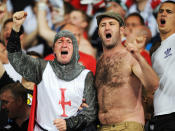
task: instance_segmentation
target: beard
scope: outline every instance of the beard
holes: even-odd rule
[[[109,44],[105,44],[103,41],[103,45],[106,49],[110,49],[109,50],[113,48],[117,45],[117,43],[113,43],[108,45]]]

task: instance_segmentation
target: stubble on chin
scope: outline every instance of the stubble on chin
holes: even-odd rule
[[[103,42],[103,46],[107,49],[110,49],[114,48],[117,44],[118,43],[106,44]]]

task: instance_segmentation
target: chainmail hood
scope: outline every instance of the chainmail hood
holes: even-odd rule
[[[71,39],[73,44],[73,54],[71,59],[69,63],[65,64],[62,64],[58,62],[56,58],[55,57],[54,61],[50,61],[51,67],[52,65],[53,70],[57,76],[59,78],[66,81],[70,81],[77,77],[82,71],[84,68],[83,66],[78,63],[79,58],[79,54],[78,45],[77,41],[75,37],[71,32],[63,30],[63,31],[58,32],[55,36],[54,41],[53,48],[54,48],[55,43],[59,38],[63,37],[67,37]]]

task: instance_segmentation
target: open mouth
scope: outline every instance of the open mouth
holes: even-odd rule
[[[165,24],[167,22],[163,19],[160,20],[161,24]]]
[[[107,39],[109,39],[113,36],[109,33],[107,33],[106,36]]]
[[[61,51],[61,55],[67,55],[68,53],[68,51]]]

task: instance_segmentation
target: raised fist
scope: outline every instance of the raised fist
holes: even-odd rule
[[[19,32],[21,26],[24,22],[26,18],[27,14],[27,12],[21,11],[14,13],[13,18],[13,29],[17,32]]]

